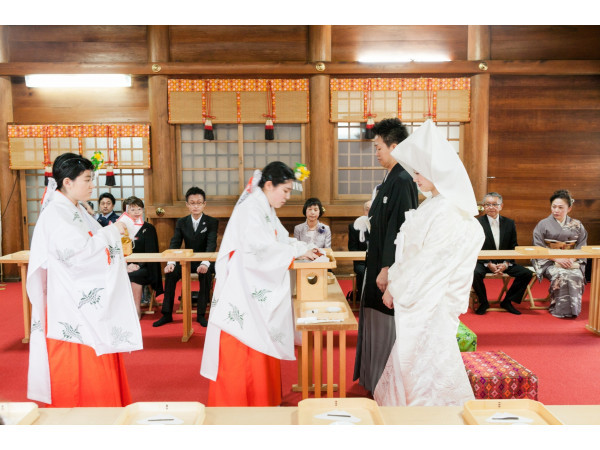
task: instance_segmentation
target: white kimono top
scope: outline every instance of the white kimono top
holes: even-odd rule
[[[28,268],[27,289],[32,308],[28,385],[28,398],[50,404],[52,400],[46,337],[54,339],[86,345],[93,348],[98,355],[143,349],[141,330],[122,251],[121,236],[116,226],[112,225],[102,228],[80,204],[76,206],[57,190],[40,215],[33,234]],[[137,231],[131,221],[127,225],[131,237]]]
[[[216,278],[200,373],[204,377],[216,381],[219,363],[220,331],[225,331],[250,348],[278,359],[294,360],[294,328],[290,286],[289,267],[293,260],[308,250],[307,244],[290,237],[288,232],[280,222],[262,190],[258,188],[236,206],[225,230],[215,266]]]

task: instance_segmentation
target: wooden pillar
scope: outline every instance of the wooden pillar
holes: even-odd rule
[[[152,167],[148,172],[146,189],[147,203],[156,207],[172,205],[175,198],[176,180],[176,166],[171,136],[171,127],[168,122],[168,93],[167,89],[168,77],[163,75],[150,75],[148,84],[149,106],[149,113],[151,125],[151,161]],[[168,62],[170,58],[169,45],[169,27],[162,25],[152,25],[147,27],[148,49],[148,58],[150,63]],[[174,220],[166,218],[162,219],[158,218],[152,220],[157,232],[160,250],[167,249],[174,230]]]
[[[478,201],[487,193],[488,153],[489,99],[490,75],[482,70],[481,74],[474,75],[471,79],[471,121],[465,125],[465,143],[463,151],[463,159],[467,171],[469,175]],[[468,59],[484,61],[488,60],[490,56],[490,26],[473,26],[469,25],[468,30]]]
[[[20,187],[20,179],[19,172],[9,169],[9,152],[8,145],[7,124],[13,121],[13,113],[11,79],[9,76],[1,76],[0,81],[0,200],[2,232],[1,242],[2,246],[2,254],[14,253],[23,249],[23,235]],[[7,26],[0,25],[0,63],[10,62],[8,39],[8,30]],[[13,264],[3,265],[4,276],[8,279],[17,279],[19,275],[19,268]]]
[[[319,198],[324,205],[329,204],[332,199],[332,183],[334,167],[333,158],[334,153],[333,144],[333,134],[334,128],[329,119],[329,104],[330,92],[329,87],[330,79],[329,75],[315,74],[310,77],[310,131],[308,168],[311,172],[310,181],[310,195]],[[309,26],[309,62],[331,62],[331,26],[327,25]]]

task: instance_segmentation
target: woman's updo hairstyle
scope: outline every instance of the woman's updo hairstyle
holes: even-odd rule
[[[288,166],[284,163],[279,161],[275,161],[268,164],[262,171],[262,175],[260,180],[258,186],[262,189],[267,181],[272,181],[273,187],[286,182],[289,180],[294,180],[295,176],[294,171]]]
[[[567,204],[570,208],[572,206],[575,200],[572,198],[570,192],[567,190],[556,190],[550,199],[550,203],[552,204],[555,199],[560,198],[558,199],[563,199]]]
[[[91,161],[75,153],[65,153],[58,156],[55,160],[53,166],[52,173],[57,185],[57,189],[61,190],[65,177],[74,180],[82,173],[87,170],[93,171],[94,167]]]

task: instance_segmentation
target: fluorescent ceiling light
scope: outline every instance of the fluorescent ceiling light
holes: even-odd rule
[[[445,55],[435,54],[410,54],[388,53],[369,53],[362,55],[358,58],[358,62],[363,63],[390,63],[413,62],[441,62],[450,61],[452,60]]]
[[[131,75],[117,74],[36,74],[34,75],[26,75],[25,79],[27,87],[46,87],[69,88],[113,87],[131,87]]]

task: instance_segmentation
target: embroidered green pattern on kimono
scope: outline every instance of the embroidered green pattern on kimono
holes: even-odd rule
[[[133,345],[133,343],[128,339],[132,336],[132,332],[124,330],[119,327],[113,327],[111,331],[111,345],[118,346],[123,343],[127,343]]]
[[[73,264],[71,263],[70,259],[74,254],[75,253],[73,249],[68,248],[64,250],[57,250],[57,260],[62,263],[66,266],[70,268]]]
[[[73,221],[77,221],[81,223],[83,223],[83,221],[77,210],[74,214],[73,219]]]
[[[74,338],[75,338],[83,344],[83,340],[81,335],[78,329],[80,325],[77,325],[77,327],[73,328],[70,324],[62,322],[58,322],[65,328],[62,331],[63,338],[70,341]]]
[[[37,320],[32,323],[31,330],[32,333],[36,331],[41,331],[42,329],[41,320]]]
[[[121,254],[121,250],[118,245],[116,242],[114,246],[108,245],[109,260],[109,264],[111,264],[115,257],[120,255]]]
[[[88,293],[87,294],[84,292],[82,297],[80,300],[78,307],[79,309],[86,304],[90,304],[94,306],[95,306],[99,303],[101,298],[100,299],[99,291],[103,290],[105,288],[95,288]]]
[[[219,299],[215,296],[213,296],[211,303],[211,307],[216,307],[219,301]]]
[[[231,308],[232,306],[232,311],[228,312],[227,317],[229,321],[238,323],[243,330],[243,324],[245,313],[240,313],[239,309],[234,305],[230,303]]]
[[[285,333],[284,333],[279,330],[271,329],[270,331],[269,329],[269,334],[272,341],[280,344],[283,345],[283,338],[285,337]]]
[[[272,291],[265,289],[263,289],[259,291],[255,288],[254,292],[251,294],[253,298],[254,299],[259,302],[263,302],[267,301],[267,293],[273,292]]]

